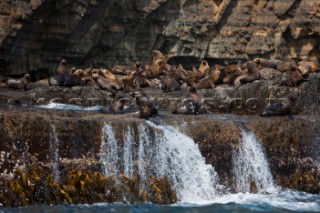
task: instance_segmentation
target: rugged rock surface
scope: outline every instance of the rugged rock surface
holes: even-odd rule
[[[134,202],[141,200],[147,200],[160,203],[170,203],[175,201],[175,194],[171,190],[166,179],[160,180],[156,179],[150,180],[151,188],[143,192],[137,192],[136,179],[128,179],[122,176],[123,182],[118,185],[111,185],[112,179],[102,177],[102,165],[100,161],[100,153],[102,128],[105,122],[112,125],[115,132],[115,137],[124,142],[123,130],[129,126],[133,129],[137,129],[139,124],[144,123],[136,114],[124,115],[103,115],[96,112],[89,113],[57,111],[12,109],[8,111],[1,111],[0,119],[1,135],[1,176],[6,177],[1,183],[0,202],[7,206],[46,203],[80,203],[125,201]],[[319,117],[305,116],[295,116],[295,120],[290,120],[286,117],[266,118],[251,116],[213,115],[187,116],[162,113],[162,121],[178,128],[197,143],[207,163],[212,164],[219,175],[220,183],[233,191],[235,186],[232,162],[234,148],[238,146],[240,137],[238,122],[241,121],[248,130],[254,132],[265,150],[270,165],[271,171],[277,185],[287,188],[296,189],[313,193],[320,193],[319,183],[320,174],[316,166],[317,158],[320,154],[316,150],[319,145]],[[38,197],[31,197],[27,194],[32,193],[40,183],[34,173],[38,174],[43,180]],[[53,163],[57,163],[60,176],[59,184],[53,180],[54,176]],[[99,181],[104,183],[106,194],[96,188]],[[47,200],[46,194],[42,195],[46,190],[52,193],[51,200]],[[23,178],[25,178],[35,185],[34,189],[27,185]],[[54,141],[52,125],[55,126],[55,134],[59,142]],[[54,156],[54,150],[58,150],[59,156],[58,161]],[[5,198],[17,196],[11,203]],[[36,172],[32,169],[39,169],[45,172]],[[44,196],[44,200],[37,200]],[[156,184],[155,188],[152,184]]]
[[[124,0],[116,1],[90,0],[2,0],[0,4],[0,71],[2,75],[31,72],[33,79],[44,78],[53,70],[57,63],[57,58],[64,57],[68,60],[70,66],[82,67],[89,66],[99,66],[110,67],[116,64],[130,64],[134,61],[139,60],[145,61],[150,59],[150,51],[157,48],[165,53],[173,52],[175,56],[170,63],[182,62],[186,65],[198,64],[200,59],[205,58],[212,64],[225,61],[245,60],[258,56],[267,58],[272,57],[318,60],[319,51],[320,15],[320,2],[312,0],[275,0],[269,1],[263,0],[146,0],[128,1]]]

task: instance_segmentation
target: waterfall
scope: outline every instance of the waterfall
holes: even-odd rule
[[[56,129],[54,125],[51,122],[50,125],[50,149],[51,153],[50,160],[52,161],[51,166],[53,180],[56,182],[59,182],[59,144],[59,140],[56,133]]]
[[[241,130],[241,137],[239,140],[239,145],[238,149],[234,150],[233,155],[233,168],[234,176],[236,179],[236,188],[238,192],[250,192],[252,187],[256,188],[258,192],[264,191],[268,191],[268,192],[276,190],[274,183],[273,178],[269,169],[269,166],[262,148],[259,142],[255,137],[253,133]]]
[[[118,143],[115,138],[112,126],[105,123],[102,130],[101,146],[100,151],[100,158],[102,162],[104,170],[103,172],[105,176],[113,176],[118,174],[118,166],[119,162],[118,149]]]
[[[153,175],[159,178],[167,176],[170,181],[172,188],[177,192],[177,196],[180,201],[193,203],[197,202],[213,200],[216,194],[216,190],[218,178],[213,166],[205,164],[205,160],[201,155],[198,145],[189,137],[183,134],[176,129],[170,126],[165,126],[157,125],[151,122],[147,121],[138,125],[138,143],[134,143],[134,133],[131,128],[127,127],[123,133],[124,142],[123,146],[119,146],[119,142],[116,139],[111,125],[105,123],[102,136],[100,157],[105,171],[105,175],[115,175],[123,172],[129,177],[135,174],[139,174],[141,182],[140,184],[142,188],[149,177]]]
[[[170,126],[164,126],[156,125],[151,122],[147,121],[147,124],[155,129],[161,131],[155,131],[156,135],[156,142],[158,146],[155,165],[159,169],[155,171],[158,176],[168,176],[173,188],[176,190],[178,198],[182,201],[189,202],[197,202],[213,200],[216,194],[216,188],[218,181],[218,176],[213,167],[209,164],[205,164],[205,160],[202,156],[198,146],[191,138],[183,134],[176,129]]]
[[[133,139],[132,132],[130,127],[129,126],[125,133],[124,142],[123,154],[124,166],[124,173],[126,176],[131,178],[133,174],[134,170],[133,159]]]

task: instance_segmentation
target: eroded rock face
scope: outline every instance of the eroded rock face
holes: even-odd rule
[[[127,201],[134,202],[147,200],[158,203],[171,203],[176,201],[176,195],[171,189],[166,178],[158,179],[153,177],[146,183],[148,187],[142,192],[138,190],[137,179],[120,175],[121,185],[113,184],[114,180],[102,175],[103,168],[100,159],[101,140],[102,128],[105,122],[113,126],[115,136],[120,143],[127,143],[124,139],[124,130],[129,127],[136,130],[141,123],[146,122],[134,114],[126,115],[105,115],[95,112],[87,113],[81,112],[16,109],[12,108],[11,110],[1,111],[0,124],[2,130],[0,143],[1,155],[1,176],[5,178],[0,184],[10,188],[6,191],[0,191],[0,202],[7,206],[48,203],[52,198],[51,203],[80,203],[103,202]],[[232,159],[234,150],[239,146],[240,131],[238,121],[241,121],[247,130],[254,132],[265,151],[275,183],[280,186],[315,193],[319,193],[318,183],[320,174],[316,166],[315,161],[319,155],[315,150],[319,142],[319,117],[307,116],[295,116],[294,121],[284,117],[265,118],[254,116],[217,115],[191,116],[166,114],[162,111],[161,122],[177,127],[180,131],[194,139],[206,161],[215,167],[215,171],[219,174],[219,182],[232,191],[235,187]],[[59,182],[54,181],[54,162],[59,166],[55,167],[59,173]],[[23,178],[40,187],[31,188]],[[51,192],[54,196],[47,200],[46,190]],[[37,197],[29,196],[37,189]],[[59,158],[54,157],[55,150],[59,152]],[[13,203],[4,198],[10,196]],[[134,135],[135,140],[138,141],[138,135]],[[51,126],[54,125],[54,134]],[[58,137],[56,142],[53,137]]]
[[[68,61],[70,67],[100,66],[111,67],[115,64],[130,64],[137,60],[146,61],[150,59],[150,53],[152,49],[158,49],[165,53],[175,53],[171,63],[182,62],[186,65],[198,64],[201,58],[205,58],[213,63],[226,61],[245,60],[258,56],[263,57],[293,58],[317,60],[319,55],[320,11],[320,2],[312,0],[274,0],[270,1],[262,0],[221,0],[217,1],[207,0],[139,0],[135,1],[69,0],[35,0],[27,1],[17,0],[13,1],[5,0],[0,2],[0,70],[2,74],[20,74],[24,72],[31,72],[34,79],[44,78],[56,67],[58,57],[65,57]]]

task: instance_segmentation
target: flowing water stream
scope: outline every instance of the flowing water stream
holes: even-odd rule
[[[238,192],[247,192],[254,191],[252,188],[259,192],[273,192],[277,190],[274,184],[273,178],[271,174],[267,160],[262,147],[252,132],[248,132],[242,129],[241,132],[241,136],[239,140],[239,145],[237,149],[233,153],[233,171],[236,182],[236,188]]]
[[[111,125],[105,124],[103,128],[103,132],[100,158],[105,168],[105,175],[115,175],[123,172],[130,177],[135,173],[140,174],[142,181],[142,185],[148,177],[154,174],[159,178],[166,176],[169,178],[173,188],[176,192],[179,200],[185,202],[199,202],[205,200],[212,200],[216,194],[216,188],[218,184],[218,176],[214,169],[211,165],[205,164],[205,160],[202,156],[198,147],[191,138],[181,133],[176,129],[170,126],[155,125],[154,123],[148,121],[139,125],[139,137],[138,146],[134,145],[134,133],[130,127],[126,128],[123,133],[124,137],[124,144],[119,146],[120,143],[115,138],[113,130]]]
[[[54,124],[50,123],[50,150],[54,150],[51,153],[50,157],[51,163],[52,176],[54,181],[57,182],[59,182],[59,144],[59,140],[56,133],[56,126],[55,128]]]

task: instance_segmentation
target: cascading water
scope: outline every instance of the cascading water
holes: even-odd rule
[[[100,158],[102,162],[104,170],[103,172],[105,176],[113,176],[117,174],[118,174],[119,157],[118,154],[118,143],[115,138],[112,126],[105,123],[102,130],[102,134],[100,152]]]
[[[239,140],[239,147],[234,151],[233,156],[233,169],[234,175],[236,179],[236,187],[238,192],[250,192],[253,182],[258,192],[265,191],[271,192],[276,190],[271,173],[269,169],[269,166],[262,148],[260,144],[253,133],[241,130],[241,137]]]
[[[127,128],[124,134],[124,144],[122,148],[116,140],[111,126],[107,124],[104,125],[102,139],[100,156],[105,170],[105,175],[115,175],[123,172],[129,176],[136,173],[140,175],[142,188],[146,180],[153,175],[160,177],[167,176],[172,184],[173,189],[177,192],[177,196],[180,201],[187,202],[199,202],[212,200],[215,196],[218,177],[213,167],[210,165],[205,164],[205,160],[202,156],[198,147],[191,138],[181,133],[173,127],[157,125],[148,121],[143,124],[139,124],[139,146],[133,145],[133,133],[131,128]],[[137,161],[137,165],[133,164]]]
[[[125,133],[124,142],[125,140],[123,151],[124,169],[124,173],[126,176],[131,178],[133,174],[134,170],[133,157],[133,139],[132,132],[130,127],[129,126]]]
[[[216,194],[216,188],[218,181],[218,176],[214,169],[211,165],[205,164],[205,160],[201,154],[198,145],[189,137],[183,134],[176,129],[170,126],[155,125],[154,123],[147,121],[147,124],[154,129],[159,131],[155,131],[156,135],[155,135],[157,146],[157,152],[155,165],[158,169],[155,171],[158,176],[167,176],[181,201],[192,202],[202,202],[205,200],[213,200]]]
[[[53,150],[53,152],[51,152],[51,154],[50,158],[52,162],[52,166],[51,168],[52,172],[52,176],[55,182],[59,182],[59,145],[59,140],[56,133],[56,129],[54,125],[51,122],[50,124],[50,150]]]

